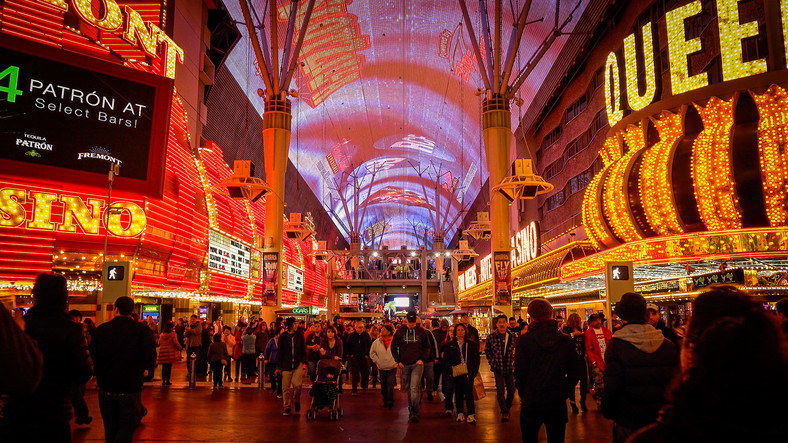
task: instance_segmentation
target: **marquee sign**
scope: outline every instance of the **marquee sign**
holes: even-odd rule
[[[208,269],[225,272],[243,278],[249,278],[251,259],[251,248],[247,245],[232,239],[216,231],[209,231],[209,237],[208,260]]]
[[[18,186],[0,182],[0,217],[0,228],[5,228],[50,231],[61,233],[72,233],[96,236],[104,235],[104,228],[113,236],[126,238],[137,237],[143,233],[147,225],[147,216],[141,205],[143,203],[114,199],[109,209],[105,198],[93,196],[66,194],[38,188],[25,189]]]
[[[654,62],[660,58],[654,52],[660,50],[654,43],[658,38],[654,35],[657,31],[656,23],[647,23],[636,33],[631,34],[624,39],[624,72],[620,71],[621,61],[616,52],[609,53],[605,66],[605,91],[607,116],[611,127],[623,118],[626,111],[639,111],[659,98],[658,90],[668,88],[671,96],[710,86],[708,72],[691,73],[688,57],[703,50],[700,36],[688,39],[684,22],[702,13],[702,0],[697,0],[666,12],[665,16],[670,85],[662,85]],[[759,35],[759,23],[756,19],[742,24],[739,12],[739,0],[716,0],[717,18],[722,77],[723,82],[751,76],[767,72],[768,66],[766,58],[744,61],[742,40]],[[780,4],[784,43],[788,42],[788,3],[782,0]],[[638,66],[638,40],[641,44],[643,66]],[[643,72],[645,87],[641,89],[638,84],[638,74]]]

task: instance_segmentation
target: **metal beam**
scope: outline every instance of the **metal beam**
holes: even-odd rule
[[[489,18],[486,5],[486,0],[479,0],[481,19],[482,29],[486,51],[487,65],[488,75],[492,78],[494,73],[493,50],[491,39],[489,22]]]
[[[258,39],[254,24],[246,0],[239,0],[248,32],[261,72],[268,94],[270,95],[274,90],[266,64],[262,54],[260,43]]]
[[[280,91],[278,79],[279,79],[279,60],[278,37],[278,33],[277,0],[270,0],[271,35],[272,63],[272,83],[274,87],[274,95],[278,96]]]
[[[303,21],[302,22],[299,31],[299,35],[291,58],[290,65],[286,75],[286,78],[282,84],[283,84],[285,88],[289,87],[297,65],[298,56],[299,56],[308,26],[316,0],[309,0]]]
[[[463,17],[472,45],[477,62],[479,71],[486,89],[491,90],[492,86],[488,77],[481,54],[478,42],[473,29],[467,7],[466,0],[458,0],[462,11]]]
[[[285,45],[283,53],[281,71],[279,81],[279,90],[287,90],[284,83],[286,76],[286,70],[289,65],[290,52],[292,47],[292,42],[295,23],[295,19],[297,14],[299,0],[291,0],[290,11],[290,15],[288,19],[288,23],[286,35]]]
[[[514,40],[510,47],[507,55],[504,69],[502,74],[503,78],[501,83],[500,94],[503,95],[507,92],[509,79],[513,70],[516,54],[518,53],[521,40],[526,24],[527,17],[529,13],[532,1],[533,0],[527,0],[521,11],[518,19],[515,33],[513,34]]]
[[[500,90],[501,76],[501,57],[502,11],[502,0],[495,0],[495,37],[494,44],[495,42],[494,52],[494,92],[499,91]]]

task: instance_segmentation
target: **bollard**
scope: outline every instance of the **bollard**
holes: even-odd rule
[[[259,354],[257,359],[258,377],[258,389],[262,390],[263,388],[264,390],[264,373],[265,375],[264,368],[265,370],[264,358],[263,354]]]
[[[189,357],[189,366],[190,370],[189,385],[189,389],[195,389],[196,383],[196,363],[197,355],[194,351]]]

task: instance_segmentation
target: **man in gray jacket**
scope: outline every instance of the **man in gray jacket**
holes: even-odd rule
[[[189,321],[189,325],[184,334],[184,344],[187,349],[187,359],[190,359],[193,353],[196,354],[198,359],[199,359],[202,354],[201,350],[202,342],[201,338],[202,334],[202,328],[197,315],[191,315]],[[191,366],[187,361],[187,369],[191,374]]]

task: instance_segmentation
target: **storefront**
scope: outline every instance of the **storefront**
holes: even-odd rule
[[[102,265],[108,261],[130,261],[133,278],[131,292],[142,314],[176,319],[196,314],[210,322],[221,316],[225,322],[261,315],[263,292],[262,251],[264,204],[231,199],[221,182],[232,174],[219,146],[207,141],[197,150],[193,131],[183,97],[175,88],[176,66],[184,62],[185,53],[166,31],[167,1],[143,8],[121,1],[107,0],[106,5],[122,12],[118,24],[70,10],[66,4],[27,0],[11,0],[0,3],[0,72],[5,72],[1,96],[11,114],[0,121],[0,140],[6,148],[0,154],[0,301],[10,306],[29,307],[33,281],[40,272],[61,272],[68,281],[70,307],[81,310],[85,317],[103,318],[110,305],[100,305]],[[287,264],[301,274],[296,286],[288,288],[283,304],[325,306],[326,288],[325,263],[306,257],[315,247],[308,241],[288,241],[285,250]]]

